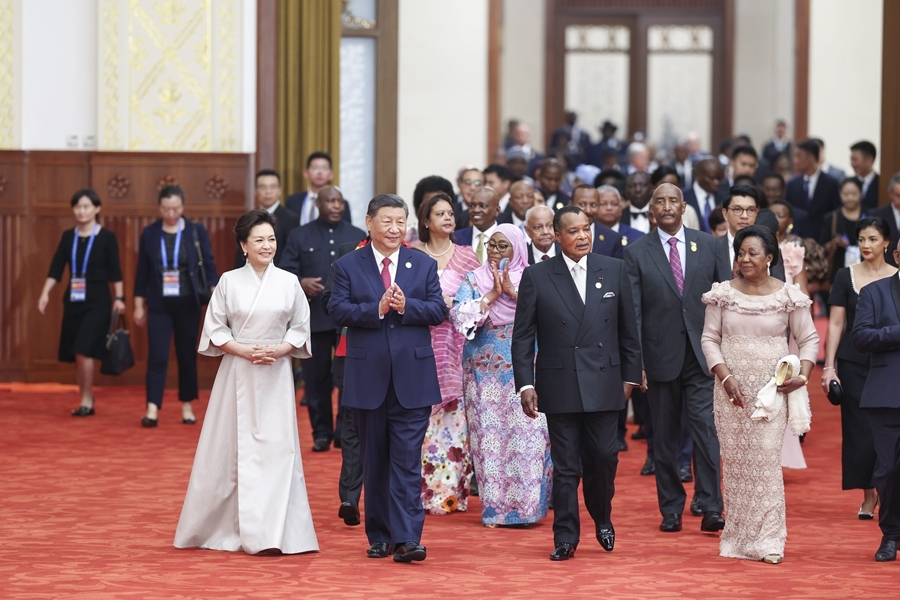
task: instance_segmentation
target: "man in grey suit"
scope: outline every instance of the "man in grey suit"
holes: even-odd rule
[[[690,434],[694,442],[696,492],[703,515],[700,530],[714,532],[724,528],[719,445],[713,417],[713,394],[714,382],[700,345],[705,315],[701,295],[710,290],[715,279],[716,254],[714,237],[704,232],[685,228],[681,220],[686,207],[681,190],[670,184],[663,184],[655,190],[650,202],[650,209],[658,228],[626,247],[625,262],[632,284],[636,315],[643,353],[643,364],[654,435],[655,453],[655,472],[659,506],[663,519],[659,529],[665,532],[681,531],[686,492],[679,476],[679,455],[682,411],[686,411]]]
[[[535,419],[539,411],[546,414],[553,462],[554,547],[550,560],[567,560],[573,556],[580,537],[578,486],[583,476],[585,504],[595,524],[598,542],[608,552],[613,550],[615,534],[611,519],[611,503],[618,460],[617,447],[618,414],[641,377],[640,349],[630,281],[623,261],[593,253],[590,220],[580,208],[571,205],[560,208],[554,215],[554,228],[561,253],[525,269],[519,286],[512,342],[512,359],[516,386],[526,415]],[[539,349],[535,363],[535,341]]]

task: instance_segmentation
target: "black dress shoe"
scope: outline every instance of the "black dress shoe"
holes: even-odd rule
[[[313,452],[322,452],[330,450],[330,441],[326,438],[320,438],[315,440],[312,449]]]
[[[147,417],[143,417],[141,421],[142,427],[149,428],[157,427],[158,423],[158,419],[151,419]]]
[[[888,539],[887,536],[883,537],[879,548],[875,555],[875,560],[879,562],[887,562],[896,560],[897,548],[897,541]]]
[[[690,465],[685,465],[679,468],[679,478],[681,482],[686,483],[693,481],[693,477]]]
[[[643,467],[641,468],[640,473],[641,476],[648,476],[655,475],[655,462],[653,457],[648,456]]]
[[[682,530],[682,520],[681,515],[675,514],[670,514],[665,516],[660,526],[660,531],[667,532],[677,532]]]
[[[610,552],[614,549],[615,535],[613,526],[610,523],[609,525],[598,528],[597,533],[597,538],[601,546],[605,551]]]
[[[81,405],[76,409],[71,412],[72,416],[79,417],[91,416],[95,414],[94,408]]]
[[[698,497],[694,497],[691,502],[690,507],[690,512],[692,516],[699,517],[703,516],[704,511],[700,505],[700,501]]]
[[[619,452],[623,452],[628,450],[628,446],[626,441],[623,439],[621,439],[617,441],[617,451]]]
[[[576,548],[576,545],[565,543],[557,543],[555,549],[550,554],[550,559],[553,561],[564,561],[574,557]]]
[[[374,542],[368,549],[366,554],[368,558],[387,558],[392,552],[392,546],[385,542]]]
[[[701,522],[701,531],[708,532],[715,532],[723,530],[725,526],[725,521],[719,512],[714,511],[710,511],[705,513]]]
[[[188,425],[192,425],[196,424],[196,419],[194,418],[183,418],[182,423]]]
[[[395,562],[404,563],[409,563],[415,561],[424,561],[426,558],[426,547],[415,542],[405,542],[397,546],[394,552],[393,559]]]
[[[338,514],[339,518],[343,519],[344,523],[349,526],[356,526],[360,525],[360,515],[357,506],[349,502],[343,502],[340,506]]]
[[[642,425],[631,435],[631,440],[639,440],[646,439],[646,434]]]

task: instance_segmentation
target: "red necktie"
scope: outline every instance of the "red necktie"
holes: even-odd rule
[[[391,278],[389,268],[391,262],[390,258],[385,257],[382,261],[383,266],[381,272],[381,276],[384,286],[386,290],[391,287]]]
[[[541,261],[548,260],[549,256],[546,254],[545,254],[541,257]]]
[[[670,247],[669,262],[679,291],[683,296],[684,280],[680,256],[677,246],[678,239],[673,237],[668,240]]]

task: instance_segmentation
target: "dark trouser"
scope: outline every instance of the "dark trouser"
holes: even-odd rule
[[[679,379],[665,382],[649,381],[647,393],[653,424],[655,468],[659,507],[662,515],[683,513],[687,495],[679,476],[679,454],[682,446],[681,433],[682,412],[686,412],[691,436],[694,443],[695,471],[695,494],[699,499],[703,511],[723,512],[720,466],[720,449],[713,416],[713,398],[714,378],[702,369],[688,340],[684,355],[684,360]]]
[[[310,335],[312,358],[301,360],[308,411],[314,440],[325,439],[330,441],[335,437],[334,424],[334,416],[332,406],[332,397],[333,383],[331,371],[333,353],[337,339],[335,331],[331,330],[324,332],[315,332]]]
[[[178,369],[179,401],[192,401],[198,397],[197,348],[201,312],[193,296],[183,297],[163,298],[163,308],[159,310],[149,310],[147,318],[147,330],[149,346],[147,368],[145,380],[147,402],[152,403],[161,408],[166,381],[169,356],[169,350],[173,332]]]
[[[339,495],[341,502],[349,502],[355,505],[359,505],[363,480],[363,472],[360,454],[360,441],[353,420],[351,411],[342,407],[339,414],[344,414],[342,425],[337,429],[340,433],[342,462],[339,483]],[[339,361],[343,362],[345,357],[335,357],[333,363],[334,382],[339,391],[339,405],[343,390],[343,376],[337,374]],[[343,367],[341,363],[339,372],[343,373]]]
[[[365,529],[370,544],[381,542],[392,544],[420,542],[425,516],[421,498],[421,449],[431,412],[431,406],[409,409],[400,404],[391,381],[384,403],[376,409],[352,409],[353,420],[358,432],[363,460],[363,477],[365,489]]]
[[[690,435],[690,429],[689,422],[686,408],[682,413],[681,422],[680,445],[678,460],[679,467],[689,467],[692,461],[693,447],[693,441]]]
[[[555,543],[569,543],[577,546],[580,538],[580,526],[578,492],[579,480],[583,479],[584,496],[585,504],[597,528],[611,524],[611,503],[615,489],[614,483],[618,461],[616,438],[619,410],[586,413],[546,414],[551,445],[551,456],[554,468],[552,494],[554,513],[553,530]]]
[[[843,360],[838,358],[837,366],[843,390],[843,395],[840,407],[842,432],[842,490],[874,488],[874,472],[877,460],[872,430],[866,410],[859,407],[860,401],[870,367]]]
[[[893,540],[900,541],[900,409],[888,408],[864,408],[871,425],[877,457],[877,462],[874,477],[875,487],[879,497],[879,525],[884,536]]]
[[[636,393],[640,395],[640,403],[643,416],[643,421],[642,425],[644,430],[647,446],[647,455],[650,459],[654,457],[654,447],[653,428],[652,417],[646,392],[642,392],[638,389],[632,390],[632,401]]]

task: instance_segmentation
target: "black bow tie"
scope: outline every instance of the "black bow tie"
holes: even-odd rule
[[[648,218],[647,215],[647,211],[639,211],[631,210],[630,213],[633,219],[634,218]]]

